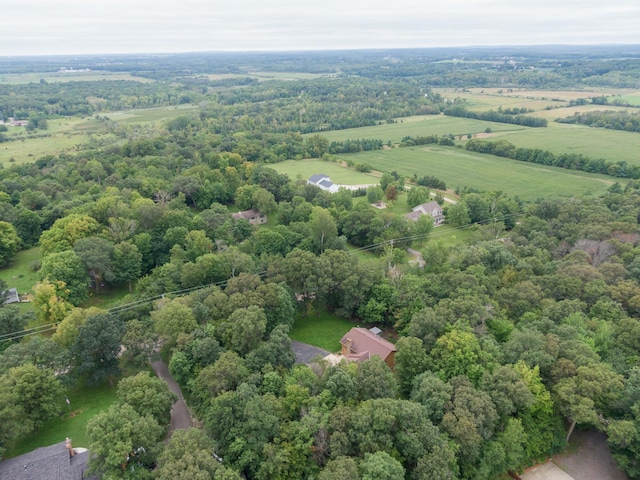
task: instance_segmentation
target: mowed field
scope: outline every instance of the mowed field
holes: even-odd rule
[[[395,171],[408,177],[416,176],[432,175],[444,180],[449,188],[468,186],[488,191],[497,190],[526,201],[530,201],[540,198],[579,195],[601,195],[615,181],[613,178],[558,168],[526,163],[498,157],[470,152],[453,147],[425,146],[398,148],[339,156],[343,159],[371,165],[374,169],[382,171]]]
[[[145,124],[155,122],[160,122],[172,119],[182,115],[187,115],[190,113],[199,111],[199,106],[191,104],[142,109],[134,109],[123,111],[103,113],[101,115],[107,117],[111,120],[131,124]]]

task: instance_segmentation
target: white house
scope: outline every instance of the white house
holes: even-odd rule
[[[325,174],[314,174],[307,180],[307,184],[315,185],[323,190],[327,191],[331,193],[334,193],[338,191],[340,187],[336,184],[332,183],[329,176]]]
[[[417,206],[412,209],[412,212],[407,214],[406,217],[411,220],[417,220],[420,216],[424,215],[428,215],[432,217],[434,222],[434,226],[438,226],[444,223],[444,217],[442,209],[439,204],[435,201],[431,201]]]

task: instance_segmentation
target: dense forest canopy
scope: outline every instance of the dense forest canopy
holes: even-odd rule
[[[604,431],[618,465],[632,478],[640,478],[640,231],[640,187],[635,170],[578,156],[555,155],[544,149],[518,149],[508,142],[470,138],[463,148],[526,161],[603,173],[619,179],[601,196],[542,198],[529,204],[501,193],[499,178],[491,192],[462,186],[456,196],[434,175],[406,178],[390,167],[371,186],[331,193],[271,168],[277,161],[316,158],[338,161],[334,155],[433,144],[462,155],[451,135],[408,135],[396,146],[371,137],[330,143],[322,131],[394,123],[411,116],[469,113],[465,99],[446,99],[436,87],[638,87],[639,53],[616,47],[577,51],[560,47],[535,51],[527,49],[422,50],[259,54],[211,54],[74,58],[74,67],[118,71],[155,81],[101,80],[0,84],[0,116],[52,120],[66,116],[94,116],[109,141],[95,137],[72,150],[22,163],[5,163],[0,171],[0,264],[10,264],[20,250],[38,246],[38,282],[33,289],[33,310],[3,304],[0,310],[0,454],[56,416],[57,399],[69,388],[118,383],[116,403],[87,423],[92,471],[114,478],[176,478],[186,470],[192,478],[257,479],[494,479],[510,470],[519,471],[563,449],[576,427]],[[299,320],[321,322],[325,314],[359,325],[380,327],[396,347],[394,369],[377,356],[362,362],[296,364],[289,335]],[[148,370],[149,361],[161,355],[203,428],[177,432],[163,445],[174,397]],[[176,106],[194,103],[195,108],[149,125],[113,121],[113,110]],[[0,59],[0,75],[53,72],[71,62],[68,58]],[[411,221],[405,213],[435,197],[442,205],[448,226],[435,228],[430,216]],[[522,126],[533,113],[522,106],[485,112],[485,120]],[[120,302],[111,309],[89,307],[86,299],[123,286]],[[269,216],[266,225],[255,225],[233,213],[254,209]],[[256,78],[257,71],[315,74],[294,79]],[[47,328],[52,336],[23,335],[27,324]],[[448,241],[437,233],[445,227],[451,236],[467,234],[468,241]],[[409,260],[408,247],[420,252],[423,264]],[[385,200],[391,208],[380,211],[369,204]],[[613,121],[614,114],[592,113]],[[21,141],[5,132],[6,142]]]

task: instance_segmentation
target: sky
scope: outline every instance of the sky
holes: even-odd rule
[[[314,0],[3,0],[0,9],[0,56],[75,54],[223,51],[316,50],[376,48],[418,48],[483,45],[594,44],[640,44],[640,1],[633,0]]]

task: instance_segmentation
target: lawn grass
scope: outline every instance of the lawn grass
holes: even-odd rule
[[[312,175],[321,173],[328,175],[333,183],[338,184],[356,185],[367,184],[378,184],[380,179],[373,175],[359,172],[329,161],[316,159],[308,159],[304,160],[291,160],[267,165],[278,172],[287,174],[294,181],[298,178],[306,180]]]
[[[32,264],[40,260],[40,251],[39,247],[34,247],[27,250],[20,251],[16,256],[9,266],[0,269],[0,279],[4,280],[7,284],[8,288],[16,288],[19,294],[23,294],[30,293],[33,286],[39,279],[38,273],[31,268]]]
[[[310,312],[308,316],[297,318],[293,327],[289,334],[290,338],[294,340],[306,343],[326,350],[330,352],[336,352],[340,350],[340,340],[345,333],[355,326],[351,321],[337,316],[329,312],[322,310],[317,316],[315,312]]]
[[[74,447],[88,447],[88,438],[86,434],[86,423],[97,414],[105,410],[116,401],[116,388],[106,384],[101,386],[91,388],[85,387],[69,390],[68,395],[70,406],[66,404],[64,396],[60,398],[58,404],[59,411],[62,415],[46,422],[44,426],[29,436],[21,439],[6,452],[6,459],[32,451],[37,448],[61,442],[67,437],[72,439]],[[73,417],[69,416],[69,412],[80,412]]]
[[[381,171],[396,171],[406,177],[432,175],[444,180],[449,188],[468,186],[485,191],[500,191],[527,201],[532,201],[538,198],[603,194],[616,180],[605,176],[521,162],[504,158],[470,152],[453,147],[433,146],[396,148],[341,156],[344,160],[348,159],[358,163],[366,163]]]

